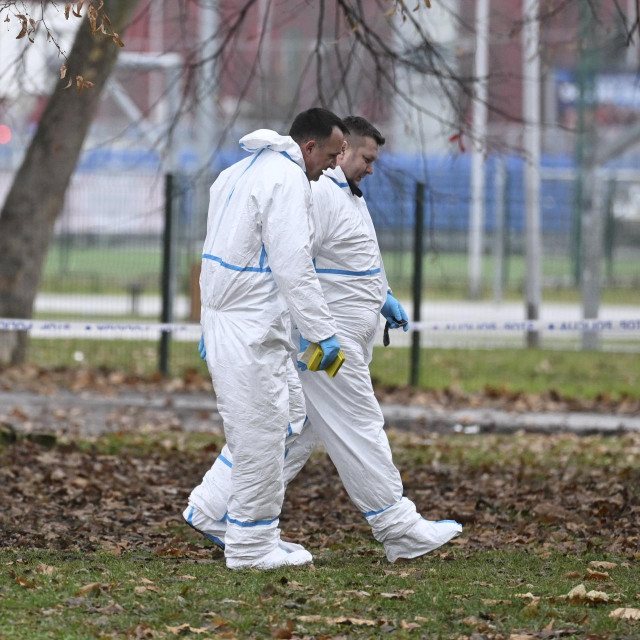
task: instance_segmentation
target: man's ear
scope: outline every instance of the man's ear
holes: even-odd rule
[[[342,146],[342,148],[340,154],[343,155],[345,153],[349,146],[349,144],[346,139],[345,141],[344,139]]]
[[[303,153],[310,154],[316,146],[317,144],[315,140],[309,140],[303,144],[302,149]]]

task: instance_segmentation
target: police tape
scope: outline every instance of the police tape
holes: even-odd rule
[[[154,339],[161,333],[172,333],[178,338],[189,339],[200,334],[201,328],[197,323],[150,323],[104,322],[60,321],[0,318],[0,331],[22,331],[33,332],[41,335],[62,333],[91,338],[125,337],[129,338]],[[640,318],[632,319],[542,320],[506,321],[452,321],[410,322],[409,331],[450,332],[547,332],[551,333],[564,332],[640,332]]]

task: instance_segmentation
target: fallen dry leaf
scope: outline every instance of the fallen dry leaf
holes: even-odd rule
[[[93,595],[97,595],[104,591],[109,591],[110,587],[108,584],[96,582],[94,582],[83,586],[76,592],[76,596],[81,596],[90,594]]]
[[[402,629],[410,630],[420,628],[421,624],[414,622],[408,622],[404,620],[401,620],[400,625]]]
[[[610,576],[608,572],[604,572],[587,569],[587,573],[585,574],[584,579],[591,580],[611,580]]]
[[[617,563],[605,561],[591,561],[590,563],[589,561],[589,566],[596,568],[607,569],[612,569],[617,567]]]
[[[35,581],[31,581],[26,579],[22,577],[15,577],[15,582],[19,585],[26,588],[36,588],[36,584]]]
[[[604,592],[594,590],[587,592],[583,584],[580,584],[569,591],[569,593],[564,597],[572,603],[590,603],[609,602],[609,596]]]
[[[616,618],[632,620],[640,620],[640,609],[636,608],[617,608],[609,614],[609,617]]]
[[[343,625],[366,626],[377,626],[377,622],[372,620],[349,617],[339,617],[337,618],[325,617],[318,615],[303,615],[296,618],[298,622],[324,622],[331,625]]]
[[[192,633],[199,634],[206,633],[211,630],[207,628],[193,628],[190,624],[186,623],[176,627],[166,626],[167,631],[175,635],[181,635],[187,633]]]

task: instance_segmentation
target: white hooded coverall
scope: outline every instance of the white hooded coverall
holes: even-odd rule
[[[335,379],[309,371],[299,372],[305,399],[308,419],[301,435],[289,437],[284,473],[287,484],[304,465],[319,438],[324,444],[350,497],[371,525],[374,537],[384,544],[388,559],[411,558],[427,553],[458,533],[462,528],[451,520],[431,523],[421,518],[412,501],[402,497],[403,488],[399,472],[394,466],[380,407],[374,395],[368,366],[372,355],[372,349],[388,287],[374,227],[364,199],[353,194],[341,168],[330,169],[312,186],[314,234],[312,248],[317,273],[330,311],[336,322],[338,339],[347,359]],[[225,457],[226,447],[190,498],[190,504],[208,513],[214,504],[221,511],[230,485],[230,471],[236,461]],[[224,522],[218,531],[209,523],[209,537],[215,536],[220,543],[224,535]]]
[[[291,358],[291,317],[306,339],[313,341],[324,340],[337,332],[329,312],[311,261],[309,220],[311,195],[300,148],[291,138],[268,130],[259,130],[241,139],[240,144],[251,155],[222,172],[211,187],[207,227],[200,280],[202,309],[201,320],[209,368],[227,440],[229,455],[233,457],[232,481],[226,491],[225,519],[227,527],[225,536],[227,565],[242,566],[266,555],[278,547],[279,539],[277,526],[284,493],[283,479],[284,443],[287,432],[291,431],[289,381],[297,384]]]

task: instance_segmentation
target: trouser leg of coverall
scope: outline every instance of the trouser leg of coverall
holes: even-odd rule
[[[403,536],[421,518],[412,502],[402,497],[403,487],[399,472],[394,465],[387,437],[383,429],[384,419],[379,405],[374,395],[369,370],[359,343],[343,334],[339,339],[346,358],[340,372],[334,379],[309,372],[300,373],[308,414],[316,435],[324,444],[352,501],[368,520],[375,538],[383,543]]]
[[[190,494],[188,507],[184,513],[185,520],[219,546],[224,547],[228,502],[231,491],[233,460],[229,447],[225,444],[212,466],[206,473],[201,482]],[[315,445],[315,437],[307,427],[306,409],[300,381],[293,363],[289,358],[287,365],[287,381],[289,389],[289,421],[285,443],[285,465],[284,482],[285,486],[295,476],[305,463]],[[283,543],[288,550],[300,547],[291,543]],[[295,452],[290,445],[296,440],[295,453],[291,457],[287,454]],[[299,435],[304,429],[304,436]],[[296,441],[301,438],[300,444]]]
[[[341,335],[340,340],[347,359],[339,375],[332,379],[320,373],[306,372],[301,374],[310,421],[301,434],[289,447],[284,472],[287,483],[296,475],[308,458],[317,439],[322,440],[352,500],[368,520],[375,538],[383,543],[389,560],[417,557],[436,548],[461,531],[461,526],[453,522],[432,523],[421,518],[412,502],[402,496],[402,484],[399,473],[393,464],[389,443],[383,429],[384,419],[374,395],[364,351],[358,342]],[[214,490],[212,494],[222,501],[224,492]]]
[[[203,320],[207,361],[215,390],[229,450],[233,458],[225,540],[225,556],[229,567],[248,566],[278,549],[277,524],[284,494],[283,479],[284,443],[289,417],[289,397],[287,381],[287,367],[288,355],[283,343],[275,339],[246,345],[246,336],[259,334],[255,327],[245,326],[248,321],[206,310]]]

